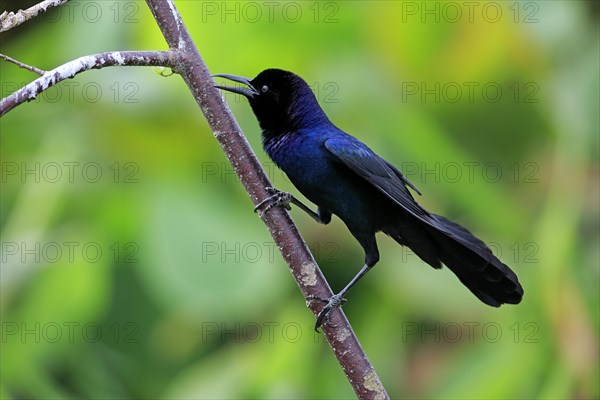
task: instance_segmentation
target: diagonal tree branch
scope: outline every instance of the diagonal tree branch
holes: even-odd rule
[[[45,73],[39,78],[13,93],[0,101],[0,116],[2,116],[15,107],[21,104],[35,99],[39,94],[58,83],[66,79],[71,78],[80,73],[92,69],[98,69],[110,66],[161,66],[175,68],[175,57],[172,51],[117,51],[102,53],[86,56],[73,60]]]
[[[172,0],[146,0],[170,48],[177,49],[177,69],[187,84],[205,116],[214,134],[253,202],[257,204],[269,196],[265,188],[272,186],[231,112],[214,85],[213,79],[189,34]],[[332,291],[286,210],[280,207],[274,207],[268,212],[260,215],[278,246],[304,296],[315,295],[321,297],[329,297],[333,295]],[[369,361],[357,338],[344,314],[339,308],[332,313],[332,320],[338,326],[334,328],[324,325],[323,331],[357,396],[362,399],[386,399],[388,396],[378,376]],[[315,301],[307,305],[316,316],[320,310],[320,306]]]
[[[95,54],[74,60],[45,73],[39,78],[0,101],[0,117],[17,106],[33,99],[40,93],[59,82],[84,71],[111,66],[161,66],[168,67],[181,74],[205,116],[214,134],[253,202],[257,204],[269,196],[265,188],[271,185],[266,175],[227,105],[215,87],[214,82],[187,30],[172,0],[146,0],[169,46],[169,51],[121,51]],[[279,207],[274,207],[269,212],[260,214],[304,296],[331,297],[333,293],[287,211]],[[387,393],[341,309],[335,309],[330,318],[338,327],[323,326],[324,333],[339,363],[358,397],[362,399],[389,399]],[[316,316],[322,307],[317,301],[306,304]],[[69,0],[53,0],[48,3],[59,5]],[[0,17],[3,22],[6,17],[5,12]]]
[[[45,0],[25,10],[20,10],[15,13],[4,11],[0,16],[0,32],[4,32],[13,28],[32,18],[36,17],[40,12],[44,12],[50,8],[59,6],[67,2],[69,0]]]

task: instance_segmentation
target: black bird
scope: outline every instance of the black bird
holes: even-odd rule
[[[214,75],[244,84],[248,87],[215,86],[220,89],[240,94],[247,98],[262,130],[263,147],[272,160],[286,173],[293,184],[303,195],[318,206],[316,213],[289,194],[269,188],[273,195],[266,201],[272,201],[264,211],[276,204],[288,206],[290,202],[300,207],[320,223],[329,223],[333,214],[339,216],[365,251],[365,265],[340,293],[328,299],[317,299],[327,303],[317,318],[316,328],[329,321],[329,314],[332,309],[341,305],[348,290],[378,262],[379,256],[375,235],[380,230],[402,245],[407,246],[426,263],[439,270],[445,264],[471,292],[484,303],[497,308],[503,303],[518,304],[523,297],[523,290],[514,272],[494,256],[486,244],[462,226],[443,217],[429,212],[416,202],[408,187],[421,194],[396,167],[379,156],[363,143],[336,127],[321,109],[313,92],[304,80],[291,72],[278,69],[267,69],[253,79],[224,74]]]

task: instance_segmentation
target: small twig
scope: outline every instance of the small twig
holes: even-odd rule
[[[4,11],[0,16],[0,33],[11,29],[36,16],[41,12],[45,12],[50,8],[59,6],[67,2],[69,0],[45,0],[25,10],[20,10],[15,13]]]
[[[25,64],[19,61],[1,53],[0,54],[0,58],[1,58],[7,61],[15,64],[21,68],[28,70],[37,74],[41,76],[45,74],[47,72],[36,67]]]
[[[175,69],[175,54],[171,51],[116,51],[85,56],[71,61],[45,73],[39,78],[13,93],[0,101],[0,117],[20,104],[33,100],[41,93],[57,83],[66,79],[71,78],[80,73],[92,69],[97,69],[112,66],[161,66]]]

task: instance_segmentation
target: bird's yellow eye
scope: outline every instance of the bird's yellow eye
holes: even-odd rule
[[[266,93],[269,89],[267,85],[263,85],[261,89],[262,93]]]

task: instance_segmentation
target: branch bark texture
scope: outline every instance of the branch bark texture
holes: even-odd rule
[[[69,0],[45,0],[25,10],[18,10],[17,13],[4,11],[0,16],[0,32],[4,32],[13,28],[32,18],[36,17],[39,13],[47,11],[47,9],[61,5],[67,2]]]
[[[176,63],[177,69],[187,84],[205,116],[215,136],[255,205],[270,195],[264,188],[272,186],[226,103],[214,85],[214,81],[189,34],[172,0],[146,0],[170,48],[178,54]],[[333,293],[287,211],[281,207],[274,207],[261,216],[304,296],[315,295],[321,297],[331,297]],[[362,399],[385,399],[389,398],[379,378],[367,357],[342,310],[338,308],[332,313],[331,320],[338,326],[334,329],[324,324],[323,331],[339,363],[358,397]],[[316,316],[321,308],[321,304],[314,302],[307,304]]]
[[[161,66],[175,68],[173,52],[167,51],[115,51],[95,54],[78,58],[43,74],[42,76],[15,92],[0,101],[0,117],[17,106],[21,104],[35,99],[39,94],[58,83],[66,79],[71,78],[80,73],[86,71],[111,66]]]

